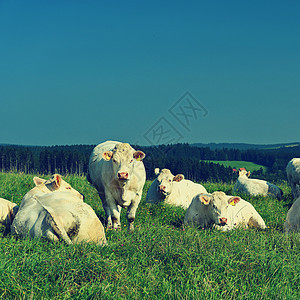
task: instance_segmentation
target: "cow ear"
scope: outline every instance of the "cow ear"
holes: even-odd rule
[[[174,176],[173,181],[179,182],[184,179],[184,175],[182,174],[176,174],[178,175]]]
[[[232,205],[233,206],[234,206],[239,202],[241,198],[239,197],[234,196],[235,197],[231,197],[229,200],[228,198],[228,204]]]
[[[248,176],[246,177],[249,177],[251,173],[249,170],[246,175]]]
[[[111,160],[111,159],[113,156],[113,152],[111,151],[106,151],[102,154],[102,158],[107,161]]]
[[[203,194],[205,195],[200,195],[200,199],[201,203],[205,205],[209,205],[209,204],[211,200],[211,196],[209,195],[207,195]]]
[[[53,177],[53,185],[56,190],[60,188],[62,181],[62,179],[60,175],[58,174],[54,174]]]
[[[46,180],[38,177],[34,177],[33,180],[35,185],[38,186],[45,183]]]
[[[139,150],[137,152],[136,150],[133,154],[133,158],[134,158],[138,161],[142,161],[145,157],[145,153]]]
[[[154,172],[156,176],[157,175],[160,173],[160,169],[159,168],[155,168]]]

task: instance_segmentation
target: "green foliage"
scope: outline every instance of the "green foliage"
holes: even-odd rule
[[[281,230],[288,209],[292,202],[289,188],[284,181],[280,186],[284,193],[284,201],[279,201],[271,197],[250,197],[243,195],[244,199],[250,201],[263,217],[269,228],[265,231],[239,229],[229,232],[188,228],[183,227],[184,209],[163,204],[153,205],[145,203],[145,195],[151,183],[149,180],[145,186],[143,197],[137,212],[135,231],[131,234],[126,231],[125,209],[122,213],[122,231],[106,230],[109,246],[99,247],[93,244],[68,245],[41,240],[19,239],[13,236],[0,236],[0,297],[4,299],[299,299],[300,261],[299,251],[300,245],[298,233],[287,236]],[[23,195],[33,186],[32,175],[9,173],[0,173],[0,197],[20,203]],[[85,201],[92,206],[102,221],[105,216],[97,191],[87,181],[84,176],[69,175],[63,178],[85,195]],[[232,195],[233,184],[214,182],[203,183],[209,192],[220,190]]]

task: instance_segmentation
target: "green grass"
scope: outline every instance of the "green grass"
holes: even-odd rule
[[[253,204],[265,220],[269,228],[265,231],[239,229],[229,232],[223,232],[212,230],[200,230],[183,227],[184,210],[166,205],[152,205],[145,203],[145,196],[151,182],[146,182],[143,197],[137,212],[135,231],[131,234],[126,231],[125,209],[122,213],[122,231],[106,230],[109,246],[101,247],[91,244],[69,245],[42,240],[18,239],[12,235],[0,236],[0,297],[4,299],[299,299],[300,261],[300,244],[298,233],[287,237],[282,231],[282,226],[288,209],[292,202],[289,188],[285,182],[280,185],[284,193],[284,201],[278,201],[271,197],[243,197]],[[0,173],[0,197],[20,203],[23,195],[33,186],[32,175]],[[104,212],[96,191],[88,183],[85,177],[73,176],[63,177],[85,196],[85,201],[93,207],[100,219],[104,219]],[[228,195],[232,193],[233,184],[203,183],[209,192],[223,189]]]
[[[263,172],[266,172],[268,168],[262,165],[256,164],[252,162],[244,161],[222,161],[206,160],[202,160],[205,162],[210,162],[222,165],[226,167],[237,168],[235,169],[244,168],[248,171],[254,172],[252,171],[257,170],[259,170],[261,167],[263,170]]]

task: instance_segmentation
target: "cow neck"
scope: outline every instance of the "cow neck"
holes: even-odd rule
[[[235,213],[234,218],[235,219],[237,215],[241,213],[242,210],[248,206],[248,204],[246,203]]]
[[[128,180],[124,182],[120,182],[119,180],[115,180],[118,191],[119,190],[121,198],[123,198],[124,195],[127,189],[127,187],[129,184],[129,180]]]

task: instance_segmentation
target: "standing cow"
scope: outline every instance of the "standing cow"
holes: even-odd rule
[[[266,196],[269,194],[275,196],[279,200],[283,199],[282,198],[283,193],[281,189],[275,185],[264,180],[256,179],[251,179],[249,178],[250,174],[250,171],[247,172],[246,169],[243,168],[238,171],[239,176],[234,186],[233,190],[234,194],[235,192],[239,192],[247,194],[254,196],[261,195]]]
[[[265,222],[252,205],[252,204],[236,196],[228,196],[223,192],[217,191],[211,194],[200,194],[195,196],[185,214],[184,223],[186,225],[205,228],[210,228],[214,227],[223,231],[230,230],[239,226],[248,227],[254,227],[262,229],[266,228]]]
[[[193,182],[189,180],[184,179],[184,175],[180,174],[174,176],[169,169],[162,169],[160,172],[159,168],[155,168],[155,173],[157,176],[151,185],[147,193],[146,200],[147,203],[157,204],[163,201],[168,204],[179,206],[183,207],[184,209],[188,208],[194,196],[200,193],[207,193],[206,189],[201,185]]]
[[[23,198],[18,211],[11,226],[11,232],[22,237],[29,236],[33,238],[39,238],[43,237],[53,241],[62,240],[69,244],[84,242],[94,242],[100,245],[106,244],[104,228],[94,211],[89,205],[83,202],[83,196],[62,179],[59,174],[54,174],[48,181],[37,177],[34,178],[35,187],[28,192]]]
[[[300,196],[300,158],[293,158],[288,164],[286,168],[287,176],[289,184],[290,184],[293,196],[295,199]]]
[[[116,229],[120,227],[120,213],[122,207],[127,209],[128,230],[133,232],[134,226],[135,214],[141,199],[143,188],[146,178],[146,174],[143,162],[145,155],[142,151],[137,151],[131,147],[128,143],[122,143],[114,141],[107,141],[100,144],[94,148],[90,156],[89,163],[89,174],[88,179],[94,186],[97,190],[102,201],[103,207],[105,211],[107,222],[107,227]]]

